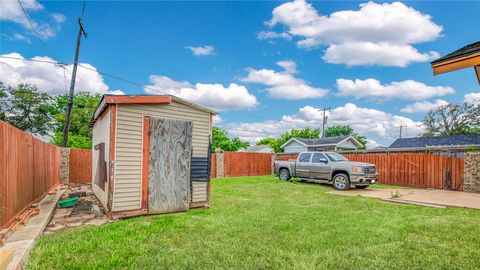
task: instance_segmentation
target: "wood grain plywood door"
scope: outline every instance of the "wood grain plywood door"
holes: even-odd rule
[[[149,171],[148,188],[148,203],[149,213],[170,213],[188,210],[190,201],[190,174],[192,143],[192,129],[193,125],[191,121],[173,120],[154,117],[150,117]]]

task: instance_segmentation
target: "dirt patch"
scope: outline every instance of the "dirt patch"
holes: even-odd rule
[[[84,195],[84,196],[79,197],[77,207],[61,208],[57,205],[51,220],[44,232],[45,235],[49,235],[63,229],[91,225],[102,225],[109,222],[109,220],[105,213],[105,211],[96,197],[93,193],[90,185],[84,185],[79,184],[75,185],[70,185],[65,191],[60,200],[68,199],[70,194],[74,193]]]

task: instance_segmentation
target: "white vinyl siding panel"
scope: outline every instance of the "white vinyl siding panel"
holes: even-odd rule
[[[208,153],[210,129],[210,113],[173,101],[169,104],[117,104],[116,154],[115,157],[115,188],[113,204],[113,211],[117,211],[136,210],[141,208],[141,187],[142,167],[143,131],[143,116],[151,116],[172,119],[192,121],[193,125],[192,145],[194,157],[207,157]],[[206,201],[206,188],[202,185],[193,185],[192,195],[196,193],[197,186],[200,190],[195,197],[196,200]]]
[[[208,182],[192,182],[192,190],[193,188],[192,195],[192,202],[203,202],[207,201],[208,197]]]
[[[299,143],[293,140],[289,143],[289,144],[284,147],[284,153],[296,153],[303,152],[307,151],[307,148]]]
[[[105,143],[105,161],[107,165],[107,181],[111,180],[110,179],[110,172],[109,168],[110,164],[110,139],[111,117],[111,111],[110,109],[105,112],[103,116],[98,119],[93,126],[92,141],[92,189],[97,198],[98,198],[104,207],[107,208],[108,195],[109,183],[105,183],[105,191],[95,184],[95,178],[98,168],[98,151],[94,149],[94,146],[101,143]]]

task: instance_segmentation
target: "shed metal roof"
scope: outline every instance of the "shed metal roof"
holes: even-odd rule
[[[211,109],[172,95],[104,95],[101,99],[95,111],[90,124],[91,128],[97,120],[103,113],[111,104],[167,104],[172,102],[172,100],[194,108],[199,110],[208,112],[212,114],[216,115],[217,113]]]

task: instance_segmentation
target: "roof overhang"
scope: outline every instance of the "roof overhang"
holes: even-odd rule
[[[352,140],[353,143],[358,147],[362,147],[362,145],[354,136],[350,136],[337,143],[321,144],[314,145],[310,145],[306,144],[295,138],[292,138],[280,146],[283,148],[287,145],[291,143],[293,141],[295,141],[299,143],[303,146],[308,147],[318,147],[333,146],[337,146],[343,143],[348,140]]]
[[[292,138],[286,142],[279,147],[283,148],[289,144],[293,141],[295,141],[303,146],[308,146],[308,145],[302,142],[295,138]]]
[[[172,100],[197,109],[208,112],[215,115],[218,113],[210,109],[171,95],[104,95],[100,101],[95,111],[91,122],[89,127],[93,127],[95,123],[102,114],[107,111],[109,107],[115,104],[168,104],[172,102]]]
[[[480,52],[452,59],[443,61],[432,62],[431,65],[434,75],[437,75],[465,68],[474,67],[479,85],[480,83]]]

